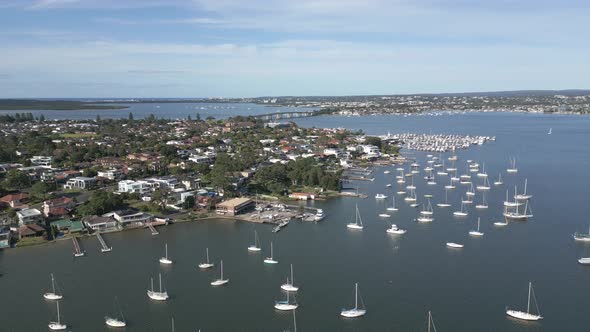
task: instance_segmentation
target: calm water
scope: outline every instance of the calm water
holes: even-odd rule
[[[135,119],[145,118],[152,114],[159,118],[174,119],[184,119],[190,116],[195,119],[198,113],[204,119],[209,116],[213,116],[216,119],[224,119],[232,116],[243,115],[254,115],[286,111],[305,111],[309,108],[282,107],[268,106],[255,104],[239,103],[133,103],[129,104],[121,103],[119,105],[124,105],[130,107],[125,109],[107,110],[77,110],[73,111],[69,110],[4,110],[0,111],[0,115],[26,112],[25,113],[31,112],[34,116],[44,115],[46,119],[50,120],[55,119],[94,120],[98,114],[103,119],[118,119],[123,118],[127,119],[129,112],[133,113]]]
[[[319,224],[294,222],[278,234],[272,234],[270,226],[220,221],[186,223],[160,229],[160,235],[152,237],[146,229],[104,236],[114,250],[102,255],[96,238],[81,240],[88,257],[73,259],[71,242],[0,251],[1,291],[0,311],[4,317],[2,331],[44,331],[55,310],[54,304],[41,299],[49,284],[49,273],[54,272],[65,296],[62,305],[63,318],[74,331],[107,331],[102,317],[113,309],[113,297],[118,296],[129,324],[125,331],[169,331],[170,317],[174,316],[177,331],[279,331],[292,327],[292,314],[274,311],[273,302],[284,297],[279,288],[287,276],[290,262],[295,265],[295,283],[299,286],[297,320],[299,331],[426,331],[426,310],[432,310],[438,331],[583,331],[590,323],[590,297],[586,295],[590,281],[590,268],[578,265],[577,258],[590,255],[590,246],[573,242],[571,233],[588,229],[588,170],[590,166],[590,117],[507,114],[468,114],[457,116],[431,117],[405,117],[391,116],[356,118],[328,117],[298,119],[300,125],[359,128],[373,135],[396,131],[496,135],[498,141],[459,152],[458,169],[463,174],[467,158],[484,162],[492,182],[502,170],[505,184],[490,191],[487,197],[490,208],[486,210],[469,209],[470,216],[460,219],[452,216],[466,188],[460,185],[448,195],[453,207],[445,209],[435,208],[435,222],[428,224],[417,224],[411,221],[419,213],[400,199],[391,221],[408,230],[405,236],[397,237],[386,234],[389,223],[378,216],[391,201],[375,201],[375,193],[396,194],[398,184],[388,190],[384,185],[395,180],[395,172],[385,176],[381,167],[375,170],[376,181],[349,184],[368,194],[370,198],[357,201],[365,226],[362,232],[348,230],[345,225],[354,215],[356,199],[346,198],[314,203],[329,215]],[[531,204],[535,217],[527,222],[512,222],[505,228],[494,227],[492,223],[501,219],[501,208],[506,189],[518,184],[521,188],[526,177],[533,197]],[[504,312],[506,305],[526,311],[527,282],[533,280],[541,312],[545,319],[538,323],[525,323],[508,319]],[[225,272],[230,281],[227,287],[213,288],[208,283],[218,275],[218,269],[200,272],[196,266],[203,258],[207,246],[214,260],[224,259]],[[357,280],[368,314],[355,320],[340,319],[339,310],[353,303],[353,285]],[[149,278],[161,272],[171,298],[167,303],[153,303],[146,296]],[[438,186],[426,186],[421,173],[416,182],[418,195],[434,194],[433,205],[441,199],[448,180],[438,179]],[[254,228],[258,230],[263,248],[261,254],[249,254],[246,249],[252,240]],[[278,266],[265,266],[262,262],[273,239]],[[158,262],[166,242],[175,264],[170,267],[160,266]],[[469,238],[468,231],[475,228],[478,215],[482,220],[483,238]],[[511,156],[516,156],[519,173],[508,176],[505,171]],[[448,250],[444,244],[450,241],[466,244],[463,250]],[[415,157],[425,166],[424,153],[414,153]],[[554,134],[546,135],[551,126]]]

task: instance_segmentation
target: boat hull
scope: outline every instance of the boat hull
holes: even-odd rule
[[[229,279],[218,279],[220,280],[215,280],[210,283],[213,286],[219,286],[226,285],[229,281]]]
[[[341,316],[343,317],[350,318],[354,318],[363,316],[366,314],[366,310],[358,309],[352,309],[350,310],[342,310],[341,312]]]
[[[147,293],[148,297],[153,300],[158,301],[166,301],[168,298],[168,294],[165,292],[156,292],[148,290]]]
[[[163,264],[169,265],[173,263],[173,261],[169,259],[163,257],[159,259],[159,261],[162,265]]]
[[[356,224],[347,224],[347,228],[352,229],[362,230],[363,228],[364,227]]]
[[[248,251],[253,252],[260,252],[261,250],[261,248],[253,246],[249,246],[251,247],[248,247]]]
[[[506,313],[509,316],[518,319],[530,321],[537,321],[543,318],[542,316],[538,315],[534,315],[529,313],[513,310],[507,310]]]
[[[274,307],[276,310],[285,311],[289,311],[294,310],[298,308],[298,304],[292,304],[276,302]]]
[[[56,322],[52,322],[48,324],[48,328],[53,331],[63,330],[67,329],[67,325]]]
[[[63,296],[61,295],[56,294],[52,293],[46,293],[42,296],[46,299],[49,300],[59,300],[63,298]]]
[[[204,269],[212,268],[215,265],[211,263],[202,263],[198,265],[199,268]]]
[[[290,284],[283,284],[282,286],[281,284],[281,289],[288,292],[296,292],[298,291],[298,287],[294,286]]]
[[[105,324],[110,327],[124,327],[126,326],[126,322],[117,319],[106,317],[105,320]]]
[[[451,243],[446,243],[446,246],[450,248],[454,248],[459,249],[464,247],[464,245],[456,243],[455,243],[449,242]]]

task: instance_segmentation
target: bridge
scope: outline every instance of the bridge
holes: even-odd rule
[[[288,119],[305,117],[309,117],[317,115],[318,111],[289,111],[287,112],[280,112],[270,113],[255,115],[253,117],[266,121],[270,122],[283,119]]]

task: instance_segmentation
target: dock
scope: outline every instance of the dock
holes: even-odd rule
[[[151,235],[155,236],[156,235],[160,234],[159,233],[151,223],[148,223],[147,226],[151,232]]]
[[[81,251],[81,249],[78,241],[76,237],[72,237],[72,240],[74,248],[74,256],[76,257],[80,257],[85,255],[85,252]]]
[[[108,247],[106,243],[100,233],[101,232],[97,232],[96,235],[97,238],[100,243],[101,247],[101,252],[108,252],[112,251],[112,247]]]

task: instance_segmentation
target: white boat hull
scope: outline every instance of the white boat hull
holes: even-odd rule
[[[264,263],[267,264],[278,264],[278,261],[275,260],[271,258],[266,258],[265,260],[264,258]]]
[[[513,310],[507,310],[506,313],[507,315],[518,319],[530,321],[536,321],[542,319],[543,317],[539,315],[534,315],[529,313]]]
[[[471,231],[470,230],[469,235],[474,236],[478,236],[480,237],[484,235],[484,233],[483,232],[475,231]]]
[[[590,258],[586,257],[587,258],[581,258],[577,261],[581,264],[584,265],[590,265]]]
[[[63,330],[67,329],[67,325],[66,324],[62,324],[57,322],[52,322],[48,324],[48,328],[53,331]]]
[[[113,318],[106,317],[105,320],[105,324],[110,327],[124,327],[126,326],[126,322]]]
[[[457,212],[453,212],[454,217],[455,216],[458,216],[463,217],[468,215],[467,213],[463,212],[455,211]]]
[[[494,222],[494,225],[497,226],[501,227],[506,226],[509,224],[506,222]]]
[[[253,252],[260,252],[261,250],[261,248],[254,246],[250,246],[249,248],[248,246],[248,251]]]
[[[289,311],[294,310],[298,308],[298,304],[279,303],[275,303],[274,309],[284,311]]]
[[[148,290],[147,293],[148,297],[153,300],[158,301],[165,301],[168,299],[168,295],[167,292],[156,292]]]
[[[297,292],[299,288],[291,284],[283,284],[282,286],[281,284],[281,289],[288,292]]]
[[[229,281],[229,279],[217,279],[219,280],[215,280],[210,283],[213,286],[221,286],[227,284]]]
[[[159,259],[159,262],[163,264],[169,265],[173,263],[173,261],[167,258],[163,257]]]
[[[452,206],[450,205],[452,204],[443,203],[439,203],[438,202],[437,207],[441,207],[443,208]]]
[[[215,265],[211,263],[202,263],[198,265],[199,268],[204,269],[212,268]]]
[[[56,294],[52,293],[46,293],[42,296],[46,299],[49,300],[59,300],[63,298],[63,296],[61,295]]]
[[[449,243],[446,243],[446,246],[450,248],[457,248],[457,249],[465,247],[464,246],[464,245],[456,243],[451,242],[447,242]]]
[[[362,230],[363,228],[364,227],[355,223],[350,223],[352,224],[347,224],[347,228],[351,229],[355,229]]]
[[[390,211],[398,211],[398,209],[396,208],[389,207],[385,210]]]
[[[387,229],[386,232],[390,234],[402,235],[406,233],[407,231],[403,229],[399,229],[395,228],[397,229]]]
[[[348,318],[354,318],[363,316],[366,314],[366,310],[360,309],[353,309],[349,310],[342,310],[341,312],[341,316]]]

